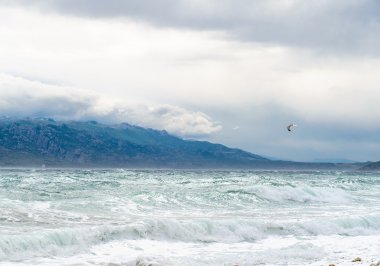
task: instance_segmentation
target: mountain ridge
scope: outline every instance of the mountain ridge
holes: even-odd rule
[[[48,167],[114,167],[137,168],[209,168],[224,169],[228,168],[251,169],[290,169],[294,168],[301,169],[319,168],[328,169],[357,169],[359,164],[311,163],[303,163],[287,161],[275,161],[240,149],[227,147],[221,144],[216,144],[205,141],[185,140],[170,134],[164,130],[157,130],[123,123],[114,125],[108,125],[92,121],[57,121],[47,118],[37,118],[15,119],[4,117],[0,119],[0,166],[39,166],[44,165]]]
[[[40,119],[21,119],[17,120],[7,119],[0,120],[0,165],[6,165],[29,164],[28,159],[34,164],[38,162],[47,165],[58,165],[91,166],[95,165],[114,166],[149,166],[156,167],[165,165],[169,167],[181,166],[198,167],[210,165],[218,166],[222,164],[241,166],[255,160],[267,160],[266,158],[238,149],[232,149],[220,144],[214,144],[204,141],[195,141],[185,140],[162,131],[136,126],[125,123],[114,125],[107,125],[92,121],[83,122],[75,121],[56,121],[52,119],[38,118]]]
[[[359,169],[361,171],[380,171],[380,161],[376,161],[378,162],[370,162],[364,163],[366,164]]]

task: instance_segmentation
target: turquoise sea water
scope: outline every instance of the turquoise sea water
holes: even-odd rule
[[[321,265],[331,263],[338,265],[358,265],[350,261],[356,257],[362,257],[362,265],[367,265],[380,260],[380,173],[244,171],[122,170],[18,169],[1,169],[0,174],[0,265],[236,265]]]

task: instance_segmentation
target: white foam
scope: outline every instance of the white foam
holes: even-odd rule
[[[188,266],[193,265],[227,265],[231,266],[236,264],[249,266],[258,265],[288,265],[299,266],[310,265],[317,266],[332,263],[336,265],[359,265],[351,261],[357,257],[361,257],[365,266],[379,260],[379,244],[380,234],[371,236],[358,236],[354,237],[338,236],[318,236],[302,239],[291,237],[273,237],[253,243],[246,242],[232,243],[188,243],[173,241],[162,241],[142,239],[138,240],[119,240],[93,246],[88,252],[72,256],[35,258],[21,262],[7,262],[7,265],[60,265],[64,266],[73,265],[108,265],[133,266],[152,265],[156,266],[163,265],[173,266],[178,265]]]
[[[129,172],[125,174],[121,171],[114,173],[88,170],[71,173],[50,171],[41,176],[41,172],[33,173],[33,180],[28,173],[21,173],[17,180],[25,178],[23,182],[13,182],[10,190],[6,178],[0,180],[0,265],[137,265],[235,265],[318,265],[332,263],[339,265],[349,265],[354,257],[362,257],[366,265],[379,260],[380,220],[378,176],[369,176],[370,182],[362,183],[356,182],[350,183],[350,176],[340,176],[346,181],[343,185],[334,181],[334,176],[313,175],[311,180],[308,175],[275,173],[266,173],[267,178],[256,174],[252,179],[249,173],[239,173],[237,178],[233,178],[234,173],[214,173],[210,172],[182,173],[179,179],[176,172]],[[118,185],[109,185],[116,180]]]
[[[380,233],[380,216],[368,216],[366,217],[340,218],[323,221],[317,219],[301,221],[275,221],[271,222],[257,221],[253,219],[214,219],[210,218],[179,220],[179,219],[148,218],[123,225],[105,225],[86,227],[51,229],[37,229],[30,233],[0,235],[0,259],[24,259],[45,256],[74,254],[80,252],[87,252],[92,246],[108,243],[116,240],[125,241],[131,240],[168,241],[199,244],[210,243],[217,243],[230,244],[243,242],[255,243],[262,239],[273,237],[304,237],[344,235],[349,236],[372,235]]]
[[[342,189],[325,187],[312,187],[305,185],[299,185],[295,187],[289,186],[279,186],[259,185],[250,187],[245,190],[253,194],[262,199],[279,203],[286,202],[311,203],[315,202],[320,203],[347,203],[352,200],[352,196],[343,190]]]

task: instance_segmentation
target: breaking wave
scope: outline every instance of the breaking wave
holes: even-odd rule
[[[274,221],[270,223],[260,221],[244,219],[227,219],[223,220],[211,219],[180,220],[176,219],[149,219],[125,225],[96,226],[88,228],[69,228],[36,230],[32,233],[13,235],[0,235],[0,259],[11,259],[18,260],[37,256],[68,255],[84,251],[94,245],[109,242],[115,240],[131,240],[148,239],[153,240],[210,243],[214,242],[223,243],[251,242],[271,236],[278,235],[284,236],[288,235],[297,236],[330,235],[368,235],[380,233],[380,216],[366,216],[368,217],[342,218],[325,221],[315,220],[300,222],[294,221],[284,222]]]
[[[279,203],[287,202],[306,203],[347,203],[352,200],[352,196],[348,193],[341,189],[336,188],[320,187],[312,187],[304,185],[296,186],[279,186],[259,185],[248,187],[248,188],[237,190],[232,190],[226,191],[232,193],[238,193],[249,194],[253,195],[259,199],[272,202]]]

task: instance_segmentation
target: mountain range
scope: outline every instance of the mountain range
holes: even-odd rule
[[[380,161],[376,162],[369,162],[367,163],[358,170],[365,171],[380,171]]]
[[[124,123],[113,125],[102,124],[95,121],[57,121],[47,118],[16,119],[4,117],[0,119],[0,166],[5,167],[11,166],[30,167],[115,167],[138,168],[208,168],[223,169],[227,168],[260,169],[355,169],[363,165],[355,163],[302,163],[287,161],[271,160],[249,152],[234,148],[230,148],[220,144],[215,144],[205,141],[186,140],[170,134],[166,131],[140,127]]]

